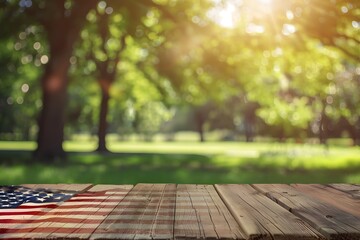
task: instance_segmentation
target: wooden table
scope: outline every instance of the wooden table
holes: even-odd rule
[[[0,238],[7,239],[130,239],[287,239],[360,239],[360,186],[355,184],[331,184],[327,185],[311,184],[307,185],[301,184],[286,185],[282,184],[263,184],[243,185],[239,184],[219,185],[148,184],[126,185],[98,185],[84,184],[30,185],[22,185],[33,188],[46,188],[77,192],[71,199],[59,204],[54,204],[50,207],[22,208],[23,214],[13,215],[0,215]]]

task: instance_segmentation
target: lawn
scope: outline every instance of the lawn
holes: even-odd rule
[[[37,146],[32,142],[0,142],[0,184],[43,183],[95,183],[132,184],[141,182],[146,183],[202,183],[206,184],[221,183],[336,183],[360,183],[360,147],[333,146],[325,147],[320,145],[265,143],[215,142],[200,143],[196,142],[156,142],[152,143],[111,141],[109,145],[112,153],[102,155],[92,152],[95,148],[96,142],[86,141],[66,141],[64,147],[68,153],[67,161],[48,164],[34,163],[31,159],[31,151]]]

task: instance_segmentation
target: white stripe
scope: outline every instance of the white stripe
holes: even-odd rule
[[[16,209],[1,209],[0,212],[0,216],[2,212],[3,213],[8,213],[15,212],[13,213],[20,212],[18,213],[25,212],[39,211],[43,211],[45,209],[54,209],[52,208],[46,208],[42,207],[38,207],[36,208],[32,208],[26,209],[28,208]]]
[[[110,220],[127,220],[137,218],[135,217],[141,218],[145,220],[150,220],[155,218],[151,215],[129,215],[131,214],[109,215],[105,216],[101,215],[67,215],[63,216],[57,215],[49,215],[51,214],[43,216],[39,216],[35,218],[32,216],[27,218],[23,216],[19,215],[12,216],[9,218],[9,216],[0,216],[0,219],[8,219],[24,220],[28,219],[39,220],[43,220],[44,222],[48,219],[55,218],[59,218],[82,219],[101,220],[105,219]],[[169,220],[174,219],[174,216],[170,215],[171,216],[158,215],[157,214],[156,219],[163,220]],[[156,213],[157,212],[153,212],[154,216]]]
[[[20,215],[8,216],[0,216],[0,219],[4,219],[11,220],[9,219],[24,220],[30,219],[37,220],[45,220],[47,219],[56,217],[61,218],[66,218],[67,216],[56,215],[52,215],[48,214],[50,215],[38,216],[28,216],[30,217]],[[70,218],[81,219],[92,219],[96,220],[100,219],[104,219],[104,216],[98,215],[72,215],[68,217]]]

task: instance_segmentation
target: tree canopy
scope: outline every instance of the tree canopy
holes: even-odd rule
[[[36,155],[40,159],[50,159],[63,156],[64,129],[71,132],[86,131],[99,134],[99,150],[106,150],[105,136],[109,132],[121,132],[138,131],[150,136],[163,127],[175,126],[175,112],[187,107],[193,114],[193,127],[187,122],[188,128],[202,132],[206,129],[224,127],[236,132],[240,129],[251,140],[254,133],[273,134],[280,138],[317,135],[323,140],[330,134],[341,135],[341,131],[347,131],[356,143],[359,139],[360,123],[359,101],[360,79],[360,2],[355,0],[290,0],[285,2],[278,0],[207,0],[193,1],[171,0],[134,1],[62,0],[0,0],[1,41],[0,50],[0,102],[1,112],[7,112],[0,116],[0,130],[2,138],[17,133],[18,138],[29,139],[36,135],[38,145]],[[333,126],[342,126],[343,130],[336,130]],[[222,118],[225,124],[217,124]],[[267,131],[263,126],[272,126]]]

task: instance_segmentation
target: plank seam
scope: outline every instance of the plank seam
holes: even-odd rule
[[[203,196],[204,202],[205,202],[208,209],[209,217],[211,221],[213,226],[214,226],[214,230],[216,234],[217,238],[218,239],[219,239],[219,235],[217,231],[215,223],[214,223],[212,214],[210,214],[210,208],[208,203],[205,198],[205,196]],[[209,193],[207,189],[205,190]],[[210,194],[209,195],[211,198]]]
[[[173,223],[172,230],[173,234],[172,239],[175,239],[175,230],[176,216],[177,200],[177,192],[178,184],[175,184],[175,199],[174,214]]]
[[[241,222],[238,220],[235,213],[230,206],[230,205],[226,200],[219,190],[217,185],[215,185],[215,189],[220,197],[220,198],[223,202],[227,208],[230,213],[236,221],[238,224],[243,233],[245,233],[248,239],[249,238],[250,240],[250,236],[249,235],[242,226]],[[259,222],[259,223],[268,234],[272,240],[274,240],[273,236],[269,233],[267,229]],[[258,222],[258,221],[256,218],[255,220]],[[243,199],[242,201],[244,201]]]

